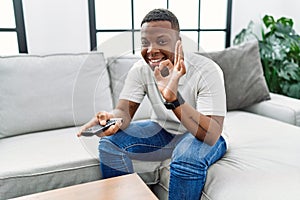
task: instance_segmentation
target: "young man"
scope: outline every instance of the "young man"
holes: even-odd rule
[[[99,154],[101,171],[104,178],[112,177],[130,173],[133,173],[132,159],[147,160],[162,160],[172,157],[170,165],[170,176],[169,199],[176,200],[190,199],[194,200],[200,198],[205,181],[208,167],[222,157],[226,151],[226,143],[222,135],[224,117],[226,113],[226,102],[223,75],[219,67],[209,59],[190,53],[183,54],[183,50],[179,33],[179,24],[175,15],[166,9],[156,9],[151,11],[146,15],[141,24],[141,39],[142,47],[141,52],[143,59],[137,62],[128,73],[118,104],[112,113],[101,111],[89,122],[83,126],[78,136],[87,128],[97,124],[105,125],[107,120],[114,118],[122,118],[124,122],[120,121],[98,136],[102,137],[99,144]],[[143,99],[147,95],[153,107],[153,114],[151,120],[131,122],[131,120]]]

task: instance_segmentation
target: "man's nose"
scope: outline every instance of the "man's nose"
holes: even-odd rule
[[[153,44],[152,44],[148,46],[147,53],[154,53],[159,52],[159,48],[158,48]]]

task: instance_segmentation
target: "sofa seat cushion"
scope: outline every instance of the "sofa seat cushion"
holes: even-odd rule
[[[218,162],[209,169],[207,180],[204,191],[204,199],[212,199],[216,200],[235,199],[251,200],[256,199],[271,199],[275,200],[288,199],[297,199],[300,195],[300,154],[300,146],[298,142],[300,139],[300,128],[292,125],[281,122],[255,114],[238,111],[228,113],[228,119],[226,126],[230,139],[230,144],[229,149],[222,160]]]
[[[0,199],[4,199],[43,191],[67,186],[100,179],[101,177],[99,170],[98,160],[89,153],[81,143],[81,142],[75,135],[77,128],[67,128],[50,131],[40,132],[1,139],[0,142],[0,158],[1,162],[0,169]]]
[[[237,200],[270,199],[274,200],[289,199],[297,199],[300,195],[300,155],[299,157],[300,147],[297,141],[300,141],[300,128],[286,123],[254,114],[241,111],[232,111],[228,113],[226,124],[226,130],[228,134],[230,142],[229,148],[224,157],[209,168],[206,183],[203,191],[202,200]],[[169,181],[169,162],[167,161],[161,166],[160,185],[167,193]]]

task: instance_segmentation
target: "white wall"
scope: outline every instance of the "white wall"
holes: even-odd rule
[[[65,52],[82,52],[90,50],[88,15],[88,9],[87,0],[23,0],[24,12],[28,46],[29,53],[42,53]],[[232,39],[241,29],[246,27],[251,19],[257,24],[265,14],[271,14],[276,18],[284,16],[293,18],[296,31],[300,34],[300,11],[299,13],[300,2],[296,0],[233,0],[232,29]],[[120,17],[119,15],[113,17]]]
[[[294,28],[299,35],[300,33],[300,14],[299,9],[300,5],[300,1],[296,0],[250,0],[252,1],[246,0],[233,0],[232,26],[232,34],[231,39],[233,40],[235,35],[248,25],[251,20],[255,23],[258,31],[259,31],[259,25],[261,25],[262,19],[266,14],[274,16],[275,20],[281,17],[288,17],[293,19],[294,23]]]
[[[24,15],[28,48],[29,53],[39,53],[44,54],[48,53],[69,52],[76,52],[89,51],[90,47],[89,42],[88,10],[87,0],[23,0]]]

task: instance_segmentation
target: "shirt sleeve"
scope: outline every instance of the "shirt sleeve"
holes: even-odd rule
[[[206,115],[212,115],[225,116],[226,114],[226,96],[224,82],[223,73],[219,66],[216,63],[212,62],[207,62],[208,66],[209,72],[205,73],[205,76],[201,76],[200,80],[198,83],[198,90],[196,106],[198,111]]]
[[[139,65],[139,62],[135,64],[134,65],[129,71],[125,80],[123,89],[122,90],[120,94],[119,99],[123,99],[131,101],[138,103],[141,103],[144,98],[145,94],[146,94],[145,89],[145,84],[143,80],[142,68],[144,66]]]

